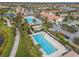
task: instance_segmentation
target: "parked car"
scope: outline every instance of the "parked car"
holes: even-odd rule
[[[65,35],[63,36],[67,39],[71,38],[69,36]]]

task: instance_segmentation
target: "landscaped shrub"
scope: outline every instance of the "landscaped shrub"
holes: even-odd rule
[[[74,39],[74,43],[79,46],[79,37],[75,38]]]

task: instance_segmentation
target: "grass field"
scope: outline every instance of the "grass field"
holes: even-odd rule
[[[14,35],[12,29],[13,28],[10,28],[3,24],[3,21],[0,21],[0,31],[3,31],[3,35],[5,36],[5,39],[3,44],[0,48],[0,49],[2,53],[0,55],[3,56],[9,56],[10,54],[10,52],[12,48],[14,40]]]
[[[28,28],[27,30],[28,27],[27,26],[25,27],[24,25],[24,28],[21,32],[20,41],[18,49],[16,55],[16,57],[38,57],[42,56],[42,52],[38,50],[41,48],[37,45],[34,45],[34,44],[31,38],[28,33]],[[23,28],[23,26],[19,26],[22,27],[20,30]],[[26,28],[26,29],[25,30],[25,28]]]

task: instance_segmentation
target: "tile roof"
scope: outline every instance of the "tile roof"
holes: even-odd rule
[[[47,17],[49,21],[50,20],[57,20],[61,17],[59,16],[57,16],[50,13],[45,12],[41,12],[40,15],[43,16]]]

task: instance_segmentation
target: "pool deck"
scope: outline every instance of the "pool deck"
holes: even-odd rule
[[[52,57],[63,56],[61,55],[69,50],[60,43],[52,37],[45,32],[44,31],[40,31],[42,32],[35,33],[31,35],[32,39],[34,39],[33,36],[34,35],[39,33],[43,33],[45,37],[54,47],[58,49],[58,50],[53,53],[49,55],[47,55],[45,51],[41,48],[40,47],[40,51],[43,53],[43,57]],[[37,41],[33,40],[34,44],[37,45],[39,43]]]
[[[26,16],[28,17],[24,17],[24,19],[27,19],[28,24],[34,25],[41,24],[42,24],[41,20],[33,16]],[[37,20],[36,21],[34,24],[33,19]]]

